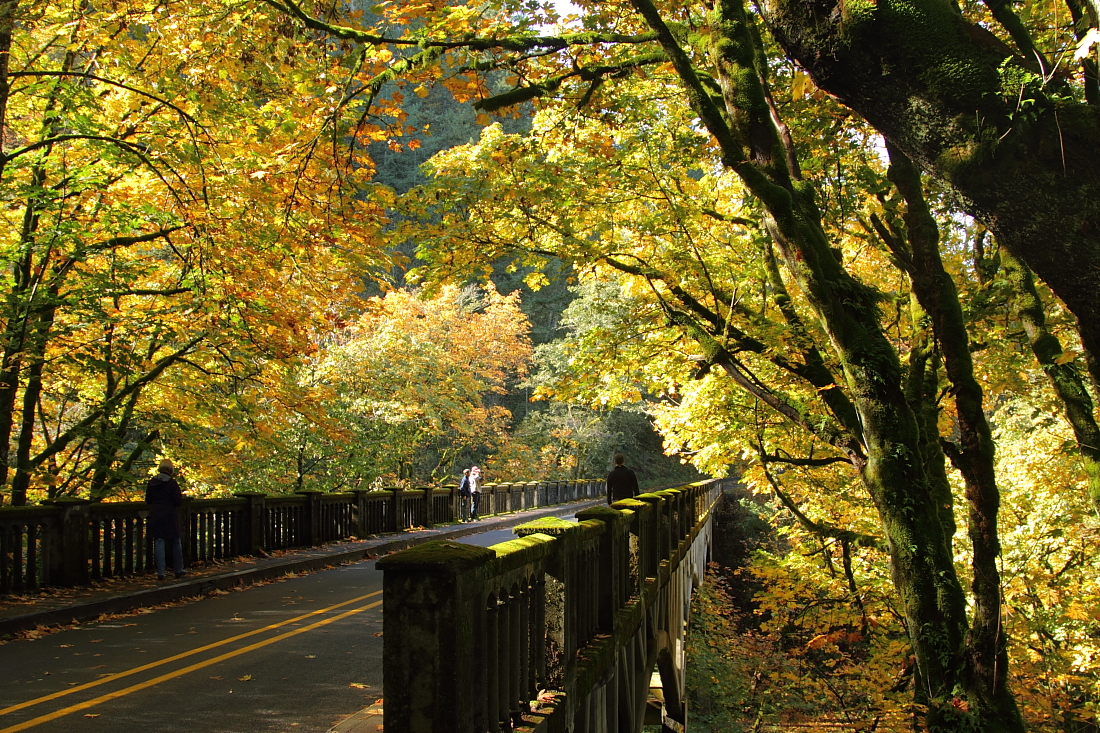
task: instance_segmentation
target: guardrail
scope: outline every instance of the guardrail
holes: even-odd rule
[[[305,491],[290,495],[240,494],[224,499],[186,499],[179,509],[185,558],[189,564],[268,552],[451,522],[458,516],[457,486],[437,488],[363,490],[341,493]],[[0,508],[0,594],[19,593],[45,586],[72,586],[106,578],[154,572],[152,542],[147,526],[148,506],[143,502],[95,502],[63,498],[48,505]],[[482,487],[482,516],[492,515],[604,496],[604,480],[565,481],[487,484]]]
[[[554,518],[537,520],[514,529],[520,538],[485,548],[438,540],[388,556],[377,563],[384,572],[384,603],[387,610],[383,656],[386,729],[401,733],[441,732],[472,733],[509,731],[518,728],[540,730],[543,719],[557,715],[549,730],[566,730],[570,706],[589,693],[633,634],[685,558],[699,551],[694,540],[704,529],[721,494],[723,481],[709,480],[580,511],[577,524]],[[560,710],[532,715],[532,702],[547,690]],[[649,673],[643,669],[642,681],[648,689]]]

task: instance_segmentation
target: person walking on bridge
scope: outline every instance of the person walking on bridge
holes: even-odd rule
[[[482,480],[480,468],[475,465],[470,470],[469,482],[471,497],[471,521],[476,521],[478,517]]]
[[[639,493],[639,485],[635,472],[625,466],[625,458],[620,452],[614,455],[614,468],[609,472],[606,483],[608,493],[607,497],[609,505],[619,500],[636,497]]]
[[[463,476],[458,488],[459,504],[459,522],[470,522],[471,485],[470,469],[463,469]]]
[[[148,532],[154,539],[154,559],[159,580],[164,580],[166,575],[166,543],[171,543],[173,566],[175,577],[179,578],[185,575],[183,560],[180,525],[177,509],[183,502],[183,496],[177,480],[173,477],[174,467],[171,461],[167,458],[160,461],[158,474],[149,481],[146,491],[145,500],[149,507]]]

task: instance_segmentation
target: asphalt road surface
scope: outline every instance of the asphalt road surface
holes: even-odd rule
[[[382,574],[368,561],[260,585],[182,605],[75,628],[30,641],[19,641],[0,646],[0,733],[30,730],[40,733],[177,732],[211,731],[225,733],[327,731],[337,722],[382,698]],[[510,530],[497,530],[461,539],[465,543],[487,546],[514,538]]]

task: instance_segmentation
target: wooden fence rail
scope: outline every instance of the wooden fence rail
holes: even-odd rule
[[[188,563],[205,562],[348,539],[452,522],[459,516],[457,486],[438,488],[360,490],[344,493],[305,491],[290,495],[271,496],[260,493],[242,493],[226,499],[189,499],[179,509],[185,558]],[[106,578],[154,572],[152,541],[147,525],[148,507],[144,502],[95,503],[76,499],[64,499],[42,506],[0,508],[0,594],[20,593],[46,586],[74,586]],[[483,514],[498,514],[604,496],[604,480],[486,484],[482,489]]]

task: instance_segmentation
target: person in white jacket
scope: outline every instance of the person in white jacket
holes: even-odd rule
[[[471,509],[471,521],[476,521],[478,518],[479,502],[482,482],[480,469],[475,465],[470,470],[470,475]]]

